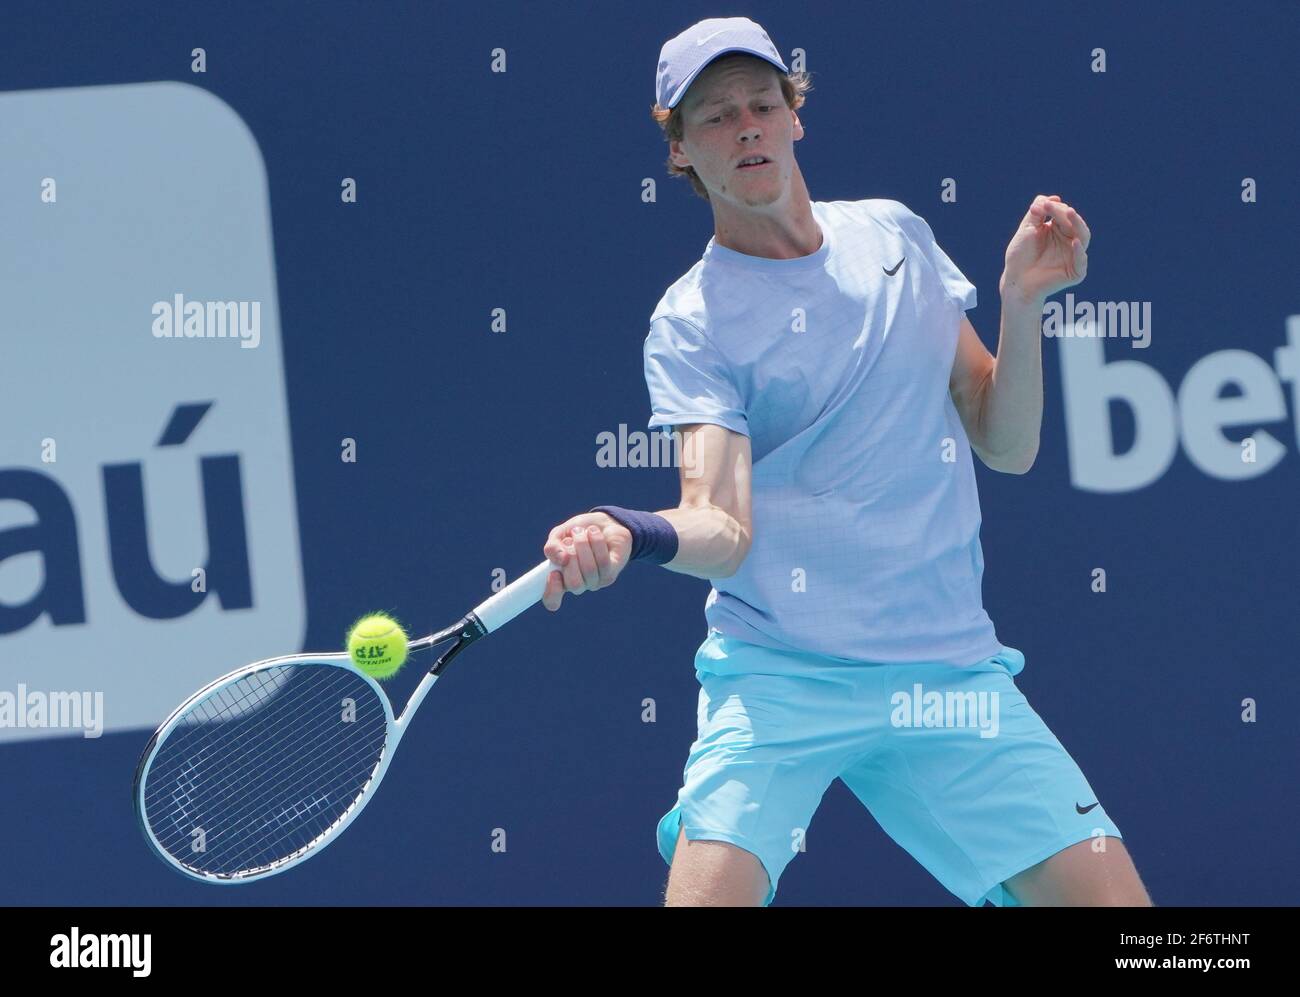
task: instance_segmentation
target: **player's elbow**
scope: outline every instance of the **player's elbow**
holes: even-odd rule
[[[746,558],[750,549],[752,537],[750,528],[734,519],[734,535],[731,555],[722,567],[722,572],[714,577],[722,578],[730,577],[738,571]]]
[[[1039,448],[1039,439],[1037,434],[1029,438],[1022,438],[1018,440],[993,440],[983,433],[977,433],[970,438],[971,447],[987,467],[997,472],[1020,475],[1028,472],[1035,462]]]
[[[1035,462],[1037,455],[1037,446],[1032,450],[1013,454],[987,457],[984,462],[992,469],[1004,473],[1022,475],[1028,472]]]

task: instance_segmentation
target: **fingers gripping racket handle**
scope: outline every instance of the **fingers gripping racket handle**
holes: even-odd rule
[[[541,599],[550,572],[558,569],[548,560],[543,562],[477,606],[473,611],[489,634],[513,619]]]

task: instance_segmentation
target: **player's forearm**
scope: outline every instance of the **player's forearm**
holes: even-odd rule
[[[1042,352],[1040,331],[1044,299],[1023,295],[1014,284],[1006,284],[1005,277],[1000,289],[1002,296],[1001,324],[997,354],[981,400],[981,449],[987,454],[995,469],[1012,473],[1025,473],[1032,465],[1038,452],[1043,406]]]
[[[663,566],[673,571],[705,579],[724,578],[734,574],[748,553],[751,539],[750,530],[724,509],[714,506],[692,506],[665,510],[657,513],[669,522],[678,534],[678,548],[676,556]]]

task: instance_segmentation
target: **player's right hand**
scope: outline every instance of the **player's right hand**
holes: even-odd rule
[[[552,529],[544,546],[544,554],[556,569],[549,574],[542,600],[543,605],[550,611],[558,610],[565,593],[579,594],[612,585],[628,561],[633,539],[629,530],[605,512],[579,514]]]

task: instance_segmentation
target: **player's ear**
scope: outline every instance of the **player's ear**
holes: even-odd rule
[[[682,144],[680,140],[670,140],[669,146],[670,158],[671,162],[676,166],[683,169],[692,165],[688,157],[682,148]]]

